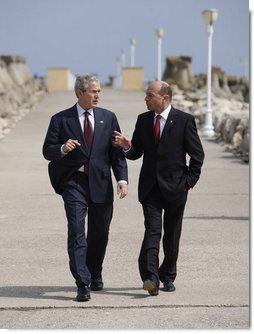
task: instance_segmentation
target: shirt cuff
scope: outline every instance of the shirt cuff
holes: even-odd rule
[[[64,152],[63,148],[65,144],[63,144],[60,149],[62,154],[63,155],[67,155],[69,153]]]
[[[125,180],[121,180],[116,183],[120,184],[127,184],[129,183]]]
[[[126,149],[128,150],[123,149],[123,152],[126,153],[127,153],[131,150],[132,146],[131,144],[130,148]]]

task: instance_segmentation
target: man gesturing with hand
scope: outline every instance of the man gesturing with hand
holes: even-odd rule
[[[100,82],[95,76],[89,75],[77,76],[75,84],[75,91],[78,101],[74,106],[54,115],[51,119],[43,147],[43,155],[49,162],[49,174],[52,185],[57,193],[62,196],[68,223],[68,252],[70,269],[77,286],[77,301],[88,301],[90,297],[90,290],[97,291],[103,290],[102,267],[107,245],[110,224],[113,212],[113,190],[111,174],[111,168],[117,183],[117,192],[120,198],[124,198],[128,191],[128,185],[127,164],[122,150],[112,142],[112,136],[115,130],[120,132],[120,128],[115,114],[108,110],[97,107],[100,93]],[[85,220],[88,216],[88,228],[86,237],[85,230]]]

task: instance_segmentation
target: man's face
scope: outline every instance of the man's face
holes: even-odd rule
[[[79,92],[78,96],[80,105],[85,109],[88,109],[93,107],[97,105],[99,101],[100,89],[100,84],[96,82],[90,82],[89,81],[88,86],[85,92],[79,91]]]
[[[160,87],[155,84],[152,84],[147,88],[146,93],[145,100],[148,110],[152,110],[159,113],[162,109],[163,111],[164,103],[164,98],[163,96],[159,94]]]

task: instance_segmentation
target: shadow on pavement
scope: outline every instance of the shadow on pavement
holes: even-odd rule
[[[38,299],[65,300],[71,300],[75,299],[72,294],[72,297],[62,295],[70,292],[76,294],[76,287],[60,286],[7,286],[5,287],[0,287],[0,297],[13,298],[27,298]],[[106,288],[101,291],[97,292],[92,290],[92,294],[116,295],[127,296],[134,298],[134,299],[139,298],[145,298],[149,296],[144,294],[139,293],[135,293],[135,290],[141,290],[141,288]]]

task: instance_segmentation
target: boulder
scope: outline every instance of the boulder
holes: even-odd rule
[[[213,122],[216,141],[223,141],[232,152],[243,159],[246,163],[249,159],[249,104],[241,101],[239,99],[235,99],[235,94],[230,98],[220,96],[219,97],[212,93],[212,102]],[[205,121],[205,115],[207,104],[206,90],[204,88],[194,91],[183,91],[181,95],[173,96],[172,102],[173,106],[189,113],[193,114],[196,120],[196,123],[202,134],[202,128]]]
[[[190,89],[192,84],[194,83],[194,76],[192,75],[191,66],[192,58],[190,57],[184,56],[180,56],[178,57],[167,57],[166,60],[166,67],[163,76],[163,80],[168,82],[171,84],[175,84],[181,89]]]
[[[32,77],[29,70],[24,57],[10,55],[12,56],[0,56],[0,138],[2,138],[17,121],[27,113],[27,110],[31,110],[35,104],[39,102],[42,99],[46,92],[46,88],[40,79]]]

